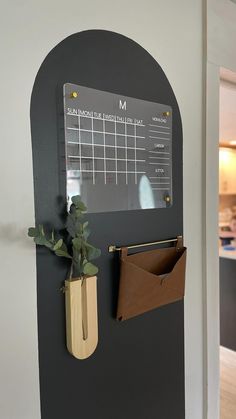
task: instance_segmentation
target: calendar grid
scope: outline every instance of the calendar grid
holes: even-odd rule
[[[92,173],[92,183],[96,185],[96,173],[104,173],[104,184],[107,184],[107,173],[115,173],[115,184],[119,184],[118,174],[125,174],[125,183],[129,184],[129,175],[134,173],[134,183],[137,184],[138,176],[146,173],[146,171],[139,168],[140,163],[145,164],[147,158],[138,158],[136,153],[145,151],[145,147],[141,147],[137,146],[137,141],[147,138],[143,135],[137,135],[137,129],[140,127],[145,128],[144,124],[131,123],[126,120],[126,117],[122,122],[117,120],[111,121],[104,118],[97,118],[93,116],[83,116],[72,113],[67,113],[67,116],[77,116],[78,122],[78,127],[66,126],[66,131],[74,131],[78,133],[77,137],[78,141],[67,140],[67,145],[78,145],[78,155],[68,154],[68,159],[72,161],[76,160],[79,165],[79,170],[81,174],[86,173]],[[91,122],[91,127],[86,129],[82,128],[81,125],[84,117]],[[95,161],[103,161],[103,170],[95,170]],[[102,122],[102,129],[98,130],[94,129],[94,120]],[[83,165],[83,161],[91,161],[92,166],[92,170],[86,169]],[[100,144],[95,142],[95,135],[99,135],[101,134],[103,138],[103,143]],[[114,124],[114,131],[106,131],[106,123],[112,123]],[[97,147],[103,147],[103,156],[96,156],[96,151]],[[82,146],[89,148],[90,152],[86,157],[82,153]],[[122,124],[124,127],[124,133],[117,132],[117,124]],[[107,162],[114,162],[114,170],[107,170]],[[108,157],[107,149],[111,148],[114,149],[114,157]],[[125,152],[124,158],[118,158],[118,149],[124,150]],[[119,162],[125,162],[125,170],[118,170]],[[85,133],[91,137],[85,143],[83,140],[83,134]],[[114,144],[107,144],[107,137],[114,138]],[[133,127],[132,134],[127,132],[127,125]],[[128,167],[130,163],[134,163],[134,170],[129,170]],[[124,137],[124,145],[119,145],[119,139]],[[129,157],[128,154],[131,150],[133,153],[133,157]],[[128,145],[130,140],[132,140],[132,145]]]

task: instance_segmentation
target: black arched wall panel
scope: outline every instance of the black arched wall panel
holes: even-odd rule
[[[36,223],[52,223],[61,229],[66,200],[65,183],[65,162],[63,156],[64,143],[62,89],[63,84],[68,82],[141,99],[171,105],[173,113],[173,207],[166,209],[160,209],[92,214],[88,217],[93,233],[91,239],[95,245],[102,249],[102,256],[98,262],[100,268],[98,283],[99,343],[94,354],[84,362],[72,357],[66,350],[64,296],[59,290],[68,272],[63,261],[41,248],[37,248],[38,336],[42,419],[92,418],[111,419],[184,419],[184,310],[182,301],[165,306],[123,323],[117,322],[114,317],[116,304],[118,278],[117,255],[107,253],[108,244],[120,244],[139,243],[172,237],[182,234],[182,130],[179,109],[171,87],[163,71],[154,59],[140,46],[126,37],[107,31],[90,30],[70,36],[53,49],[43,63],[36,78],[31,101],[31,119],[35,196]]]

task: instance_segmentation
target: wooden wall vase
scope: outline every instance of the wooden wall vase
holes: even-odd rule
[[[97,307],[97,276],[81,279],[65,280],[65,292],[66,314],[66,325],[67,347],[70,353],[75,357],[82,360],[88,358],[96,349],[98,341],[98,330]]]

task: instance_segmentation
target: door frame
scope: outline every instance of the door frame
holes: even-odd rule
[[[204,345],[203,349],[204,355],[204,419],[218,419],[220,415],[220,377],[219,358],[220,330],[219,307],[219,265],[218,242],[218,219],[219,171],[219,98],[220,80],[223,68],[236,73],[236,56],[235,51],[236,29],[236,5],[230,0],[207,0],[206,7],[206,45],[207,49],[206,54],[205,95],[205,141],[203,145],[204,170],[203,177],[205,181],[203,185],[203,234],[204,242],[203,255],[204,259],[203,284],[203,321]]]

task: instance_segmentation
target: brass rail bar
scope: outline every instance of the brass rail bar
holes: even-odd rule
[[[132,245],[127,246],[123,246],[126,247],[129,249],[138,248],[143,247],[156,245],[161,244],[169,243],[173,242],[177,242],[178,240],[182,238],[182,236],[177,236],[179,237],[175,238],[164,240],[152,242],[145,243]],[[118,247],[115,245],[110,245],[108,248],[108,250],[111,254],[111,252],[120,251],[122,247]]]

